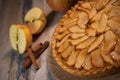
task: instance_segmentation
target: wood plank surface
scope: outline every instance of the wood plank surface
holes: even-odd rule
[[[15,68],[11,68],[14,70],[12,71],[17,70],[17,65],[14,65],[17,63],[13,62],[13,63],[11,62],[11,58],[13,55],[12,56],[13,51],[10,44],[9,37],[9,28],[11,24],[16,23],[21,23],[22,21],[22,17],[21,19],[22,13],[22,0],[0,0],[0,25],[1,23],[0,32],[0,80],[12,80],[16,78],[15,74],[14,76],[15,73],[12,75],[11,74],[10,66],[11,67],[13,66]],[[12,65],[10,64],[12,63]],[[10,77],[12,76],[12,78]]]

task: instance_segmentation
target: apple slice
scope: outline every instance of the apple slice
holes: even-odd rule
[[[112,20],[108,20],[108,25],[113,32],[118,36],[120,37],[120,23]]]
[[[67,49],[62,52],[62,56],[63,58],[67,58],[70,54],[74,48],[73,46],[68,46]]]
[[[84,63],[87,53],[87,49],[83,49],[78,55],[76,60],[75,67],[79,69],[84,65]]]
[[[119,9],[120,11],[120,6],[113,6],[111,10],[108,14],[108,16],[109,18],[116,17],[120,16],[120,12]]]
[[[73,66],[75,64],[77,56],[80,51],[77,50],[76,52],[74,48],[72,51],[72,52],[69,57],[66,63],[70,66]]]
[[[96,6],[95,6],[98,11],[105,6],[104,5],[105,0],[95,0],[96,2]]]
[[[104,32],[107,25],[107,15],[105,14],[104,13],[101,17],[100,21],[99,26],[97,29],[97,34],[100,34]]]
[[[79,28],[79,26],[73,26],[69,28],[69,31],[73,33],[81,33],[85,32],[85,29]]]
[[[103,43],[101,47],[101,55],[104,61],[110,64],[114,64],[114,62],[110,55],[108,54],[106,54],[105,47],[105,43]]]
[[[91,54],[88,54],[86,57],[84,64],[84,66],[83,66],[85,70],[91,70],[89,69],[93,68],[93,66],[91,60]]]
[[[70,32],[66,31],[62,33],[60,33],[62,34],[55,37],[59,40],[60,40],[64,38],[67,34],[70,34],[68,33]]]
[[[61,41],[56,43],[56,47],[58,48],[59,47],[67,40],[68,40],[68,39],[70,35],[69,33],[68,35],[66,35],[63,39],[62,37]]]
[[[25,16],[24,21],[25,19],[25,21],[29,27],[32,33],[33,34],[37,34],[41,32],[45,26],[46,24],[46,18],[44,12],[39,8],[33,8],[29,10]]]
[[[96,30],[96,28],[97,30],[99,26],[99,22],[97,21],[96,21],[92,23],[91,24],[91,28]]]
[[[114,51],[113,50],[110,54],[110,55],[114,61],[119,61],[120,59],[120,54],[118,52]]]
[[[100,54],[101,53],[100,48],[99,48],[95,50],[91,53],[92,59],[92,64],[97,67],[103,67],[104,66],[104,62]]]
[[[120,41],[118,41],[115,47],[115,51],[117,51],[120,55]]]
[[[23,25],[12,25],[10,28],[10,38],[11,44],[13,48],[14,49],[18,51],[18,52],[22,54],[22,52],[23,54],[28,47],[29,49],[30,44],[31,46],[32,40],[32,35],[30,31],[27,26]]]
[[[106,54],[110,54],[108,53],[111,52],[115,47],[118,39],[117,38],[115,34],[111,31],[107,31],[105,34],[105,40],[104,38],[105,42],[105,48]]]
[[[91,45],[94,40],[96,40],[96,37],[91,37],[81,43],[77,45],[76,49],[84,49],[88,47],[90,45]]]
[[[96,30],[92,29],[86,29],[86,31],[85,31],[88,36],[95,36],[96,34]]]
[[[70,43],[73,45],[76,45],[80,43],[89,38],[89,36],[86,36],[86,35],[82,37],[77,39],[71,40],[70,39]]]
[[[69,45],[69,43],[67,39],[62,45],[62,47],[61,45],[58,49],[58,53],[60,53],[64,51]]]
[[[111,20],[115,21],[120,23],[120,16],[116,16],[118,17],[112,17]]]
[[[89,2],[85,2],[81,4],[81,7],[85,8],[90,10],[92,8]]]
[[[79,18],[77,25],[78,23],[78,26],[84,29],[86,28],[86,25],[88,21],[89,17],[87,14],[88,13],[82,12],[80,12],[79,15],[78,19]]]
[[[97,15],[94,16],[91,21],[94,22],[95,21],[99,21],[103,13],[107,13],[111,10],[112,6],[113,5],[107,5],[106,7],[99,12],[98,11]]]
[[[71,39],[75,39],[85,36],[85,33],[73,33],[70,37]]]
[[[88,50],[88,54],[89,53],[98,47],[104,38],[103,34],[102,36],[101,34],[90,46]]]

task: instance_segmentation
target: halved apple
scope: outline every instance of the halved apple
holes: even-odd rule
[[[44,12],[39,8],[33,8],[29,10],[25,16],[25,18],[24,19],[26,23],[30,29],[32,33],[33,34],[37,34],[41,32],[45,26],[46,24],[46,18]]]
[[[19,53],[23,54],[21,53],[24,53],[27,48],[31,45],[32,41],[32,35],[30,31],[27,27],[28,26],[22,25],[12,25],[10,28],[10,41],[12,46],[15,51],[16,49]]]
[[[18,39],[17,35],[18,29],[19,27],[15,25],[11,25],[10,29],[9,33],[10,31],[9,37],[10,35],[10,41],[13,49],[16,50],[17,50],[17,37]]]

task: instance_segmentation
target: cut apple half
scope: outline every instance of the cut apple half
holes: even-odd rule
[[[18,26],[14,25],[13,24],[10,28],[10,32],[9,30],[10,34],[9,37],[10,35],[10,41],[13,49],[16,50],[17,50],[17,36],[18,32],[17,34],[18,30]]]
[[[32,35],[30,31],[27,27],[28,26],[22,25],[12,25],[10,28],[10,41],[12,46],[15,51],[16,49],[19,53],[23,54],[21,53],[24,53],[27,48],[29,48],[32,42]]]
[[[41,32],[45,26],[46,24],[46,18],[44,12],[39,8],[33,8],[29,10],[25,16],[24,20],[25,20],[26,23],[29,27],[32,33],[33,34],[37,34]]]

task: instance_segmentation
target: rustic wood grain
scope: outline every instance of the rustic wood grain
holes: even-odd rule
[[[21,23],[22,21],[21,17],[22,13],[22,0],[1,0],[0,3],[1,1],[0,6],[0,25],[1,23],[0,32],[0,38],[1,36],[0,41],[0,80],[11,80],[15,79],[14,80],[16,79],[16,75],[14,74],[17,74],[13,72],[17,70],[17,68],[16,61],[12,62],[11,62],[13,55],[14,57],[13,51],[10,44],[9,37],[9,28],[11,24],[16,23]],[[13,59],[14,61],[14,58]],[[13,67],[15,68],[12,68]],[[11,68],[13,69],[10,69]]]
[[[23,15],[23,11],[25,11],[24,7],[25,9],[26,7],[25,8],[26,3],[24,6],[24,1],[22,0],[0,0],[0,25],[1,23],[0,32],[0,38],[1,36],[0,45],[1,45],[0,48],[1,55],[0,58],[0,64],[3,64],[1,65],[0,66],[0,80],[15,80],[19,79],[20,76],[19,73],[20,75],[20,62],[24,59],[20,59],[23,57],[17,53],[17,52],[12,49],[10,44],[9,37],[9,28],[11,24],[22,24],[23,22],[23,17],[21,17],[25,15]],[[26,79],[24,80],[28,80],[29,76],[28,77],[29,71],[28,73],[29,69],[24,76],[24,74],[21,75],[23,75],[20,79],[21,80]]]

